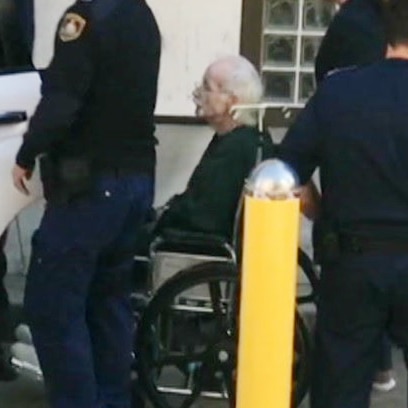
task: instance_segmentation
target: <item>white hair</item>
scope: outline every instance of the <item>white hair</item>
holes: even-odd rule
[[[226,73],[222,88],[226,91],[236,96],[238,100],[238,104],[255,104],[260,102],[263,96],[263,86],[260,76],[252,63],[242,56],[229,56],[223,58],[218,61],[226,66]],[[241,123],[246,125],[253,126],[257,124],[257,112],[252,110],[240,110],[235,113],[235,119]]]

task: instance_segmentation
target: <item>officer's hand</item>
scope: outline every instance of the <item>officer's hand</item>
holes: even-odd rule
[[[25,184],[26,180],[30,180],[32,173],[32,171],[21,167],[16,164],[13,169],[12,172],[13,182],[15,187],[22,193],[26,195],[30,194]]]

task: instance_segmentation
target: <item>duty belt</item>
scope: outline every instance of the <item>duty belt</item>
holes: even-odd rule
[[[340,234],[340,248],[342,252],[360,254],[366,253],[389,254],[408,254],[408,240],[398,239],[392,239],[388,238],[386,239],[369,237],[365,237],[345,234]]]

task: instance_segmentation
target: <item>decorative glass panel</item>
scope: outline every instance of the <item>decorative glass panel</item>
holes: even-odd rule
[[[298,2],[295,0],[267,0],[265,10],[265,21],[264,23],[265,27],[274,28],[297,28],[298,22]]]
[[[267,99],[274,101],[293,102],[294,98],[295,73],[268,72],[264,72],[264,78],[265,94]]]
[[[303,21],[303,28],[306,29],[313,29],[313,30],[326,28],[329,24],[333,15],[333,11],[334,9],[333,5],[328,2],[326,3],[321,0],[304,0]]]
[[[321,38],[319,37],[303,37],[302,39],[301,60],[301,65],[304,66],[314,66],[315,59],[321,42]]]
[[[300,98],[303,102],[310,98],[313,94],[315,90],[316,86],[315,82],[315,78],[313,73],[301,73],[300,76]]]
[[[320,0],[264,0],[264,5],[262,46],[262,58],[263,78],[266,98],[276,106],[303,105],[314,92],[316,86],[313,71],[315,60],[323,35],[335,12],[334,4]]]
[[[264,63],[268,65],[289,65],[293,66],[296,62],[296,37],[292,36],[282,36],[269,35],[265,36],[264,49]]]

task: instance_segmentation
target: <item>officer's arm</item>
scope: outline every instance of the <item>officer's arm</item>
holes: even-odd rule
[[[316,186],[311,179],[300,191],[300,197],[301,211],[305,217],[312,221],[316,220],[319,216],[321,211],[321,199],[320,194]]]
[[[63,138],[76,120],[81,109],[90,86],[93,70],[91,42],[91,34],[88,23],[83,19],[85,25],[77,38],[68,37],[73,28],[68,27],[69,32],[65,37],[61,31],[64,20],[61,22],[59,32],[56,37],[54,57],[43,78],[42,97],[30,122],[28,130],[24,137],[23,143],[17,155],[16,161],[19,166],[25,168],[32,168],[38,155],[47,151],[54,143]]]
[[[292,166],[298,175],[303,186],[311,177],[314,171],[319,164],[320,158],[320,153],[322,146],[321,131],[318,121],[316,95],[314,95],[289,129],[284,139],[278,149],[278,157]]]

